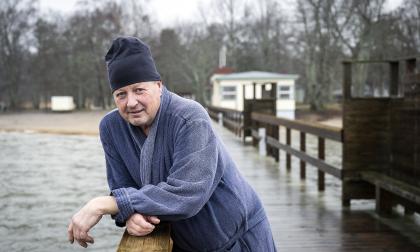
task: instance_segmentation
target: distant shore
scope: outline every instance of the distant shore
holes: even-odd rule
[[[58,134],[92,135],[99,135],[99,123],[102,118],[109,111],[101,110],[98,111],[77,111],[65,113],[44,112],[38,111],[11,112],[5,113],[0,113],[0,131],[7,132],[32,132]],[[325,124],[330,126],[341,127],[342,123],[341,117],[320,118],[315,116],[305,116],[298,119],[306,121],[317,122]]]
[[[342,105],[338,103],[327,104],[325,109],[320,111],[315,112],[310,110],[308,105],[298,105],[296,109],[295,115],[296,119],[309,122],[313,122],[325,124],[331,126],[338,127],[342,127]]]
[[[35,132],[43,133],[62,134],[91,135],[95,135],[99,134],[99,123],[101,118],[109,111],[101,110],[99,111],[77,111],[64,113],[46,112],[36,111],[26,112],[0,113],[0,131]]]
[[[342,128],[342,117],[341,115],[337,115],[321,116],[318,114],[307,114],[303,116],[298,114],[297,116],[296,114],[296,119],[307,122],[315,123],[319,123],[324,124],[329,126],[338,127]]]

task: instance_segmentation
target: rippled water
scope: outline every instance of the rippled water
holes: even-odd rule
[[[106,181],[105,166],[102,148],[98,137],[82,136],[69,136],[38,134],[0,133],[0,251],[74,251],[85,250],[78,245],[68,244],[66,231],[68,222],[72,215],[86,202],[93,197],[109,193]],[[89,251],[115,251],[122,235],[123,229],[116,227],[110,217],[106,215],[92,231],[95,243]]]
[[[0,133],[0,217],[0,251],[80,251],[85,249],[77,245],[68,244],[66,231],[68,222],[72,215],[86,202],[93,197],[108,194],[108,188],[106,182],[105,164],[102,148],[98,137],[86,136],[71,136],[40,134]],[[123,229],[116,227],[110,217],[106,215],[92,231],[95,243],[88,251],[115,251],[122,235]],[[327,161],[339,167],[341,166],[341,144],[328,142],[326,147]],[[315,137],[308,136],[307,152],[316,156],[317,146]],[[340,188],[340,182],[334,178],[327,176],[326,181],[326,186]],[[308,179],[316,181],[315,169],[308,169]],[[299,136],[293,131],[293,146],[298,149]],[[298,161],[293,159],[294,167],[298,167]],[[339,198],[340,190],[336,190],[337,198]],[[284,166],[284,157],[280,163]]]

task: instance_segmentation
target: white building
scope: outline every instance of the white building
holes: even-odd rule
[[[239,110],[243,110],[243,104],[244,94],[246,99],[258,99],[267,98],[267,93],[275,94],[276,98],[276,115],[279,117],[283,117],[291,119],[295,119],[295,81],[298,77],[298,75],[285,74],[255,71],[248,72],[224,74],[215,74],[211,77],[212,87],[212,105],[214,106]],[[277,87],[277,90],[272,90],[273,87]],[[255,95],[254,92],[254,82],[255,84]]]
[[[52,96],[51,99],[51,110],[54,111],[59,112],[72,111],[76,108],[75,107],[74,101],[72,96]]]

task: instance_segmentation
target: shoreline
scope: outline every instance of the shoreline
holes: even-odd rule
[[[28,134],[37,133],[42,134],[63,135],[70,135],[91,136],[98,136],[100,132],[86,131],[78,131],[76,130],[72,131],[57,129],[18,129],[4,128],[0,128],[0,133],[21,133]]]
[[[106,110],[101,110],[97,111],[80,111],[61,113],[45,112],[39,111],[21,112],[0,114],[0,131],[5,132],[40,133],[70,135],[99,135],[99,126],[100,120],[110,111]]]
[[[69,135],[82,135],[95,136],[99,135],[99,126],[100,120],[110,111],[106,110],[100,110],[96,111],[79,111],[63,113],[59,113],[36,111],[26,112],[0,113],[0,132],[10,132],[35,133]],[[337,127],[342,127],[342,118],[338,116],[322,120],[313,120],[314,118],[307,117],[305,121],[312,123],[319,123],[330,126]],[[306,118],[297,118],[301,120]]]

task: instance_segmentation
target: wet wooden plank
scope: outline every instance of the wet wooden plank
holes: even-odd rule
[[[158,225],[152,233],[146,236],[142,237],[130,236],[126,230],[120,242],[117,252],[168,252],[172,251],[172,242],[170,236],[170,229],[169,225]]]
[[[391,177],[381,174],[374,172],[362,172],[362,178],[372,183],[373,184],[399,196],[414,202],[420,205],[420,189],[416,187],[403,182]]]
[[[331,176],[325,176],[325,191],[317,192],[317,169],[306,169],[306,180],[300,180],[299,169],[294,169],[290,172],[286,172],[285,159],[281,159],[279,164],[273,158],[259,156],[254,146],[244,146],[241,140],[228,131],[214,124],[216,130],[241,172],[259,195],[265,207],[273,232],[274,238],[278,251],[307,252],[320,251],[324,252],[335,251],[371,251],[375,252],[384,251],[420,251],[420,228],[412,225],[403,225],[404,221],[395,216],[390,219],[384,219],[377,216],[375,212],[375,201],[354,202],[350,209],[341,207],[341,181]],[[300,160],[292,158],[292,167],[299,167]]]

